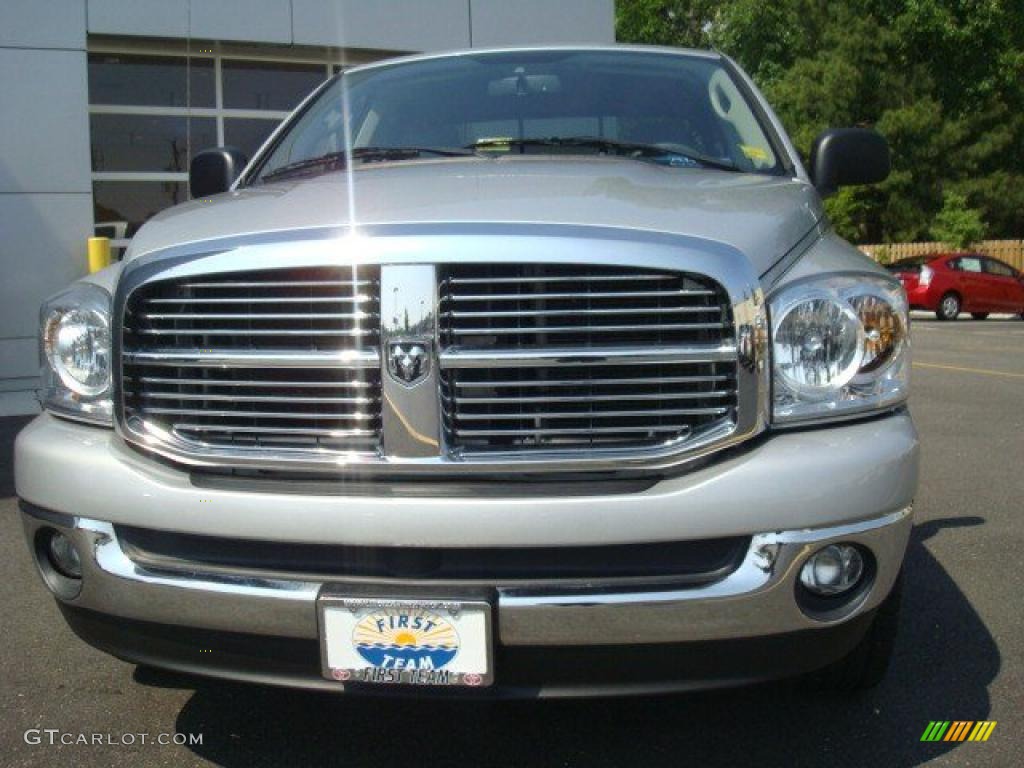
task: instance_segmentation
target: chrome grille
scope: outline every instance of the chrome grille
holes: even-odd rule
[[[318,267],[229,273],[146,283],[128,297],[123,318],[121,390],[125,421],[137,432],[143,429],[207,447],[371,453],[378,451],[381,427],[381,387],[379,365],[379,267]]]
[[[504,347],[571,345],[575,346],[719,342],[729,330],[728,306],[720,289],[703,280],[678,273],[646,271],[628,268],[563,265],[454,265],[444,270],[440,295],[441,344]]]
[[[458,265],[443,267],[439,297],[439,339],[446,370],[442,380],[443,423],[450,447],[463,452],[650,448],[680,442],[735,422],[737,407],[737,378],[732,311],[725,291],[709,278],[681,273],[630,268],[566,265]]]
[[[461,234],[417,241],[417,252],[440,254],[436,260],[411,259],[406,236],[379,235],[362,265],[345,265],[347,241],[259,243],[172,259],[136,259],[125,266],[115,300],[119,344],[115,350],[116,426],[125,439],[142,449],[198,469],[294,473],[338,471],[409,477],[446,473],[482,477],[493,473],[604,472],[672,468],[748,438],[763,429],[767,386],[765,311],[756,275],[738,251],[651,240],[591,237],[576,231],[571,238]],[[408,380],[395,359],[413,344],[423,357],[420,379]]]

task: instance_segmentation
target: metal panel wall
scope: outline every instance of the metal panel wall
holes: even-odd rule
[[[92,34],[181,38],[188,35],[200,39],[325,46],[412,52],[488,46],[578,42],[609,43],[614,41],[614,0],[244,0],[124,0],[88,0],[88,32]],[[82,2],[78,0],[45,0],[50,4]]]
[[[86,108],[85,0],[5,0],[0,8],[0,147],[0,331],[0,415],[34,411],[34,392],[38,370],[36,334],[39,302],[85,272],[85,240],[92,228],[88,118]]]
[[[88,32],[94,34],[154,37],[179,39],[189,37],[230,41],[249,41],[267,43],[291,43],[291,0],[170,0],[88,0]]]
[[[202,0],[202,2],[192,2],[190,12],[192,37],[217,40],[252,41],[267,43],[291,43],[291,0],[247,0],[243,3],[233,0]]]
[[[485,47],[514,45],[592,43],[614,43],[614,0],[514,0],[471,0],[472,30],[472,47]]]
[[[410,52],[453,49],[469,47],[469,0],[373,0],[336,0],[332,3],[321,0],[292,0],[293,24],[293,39],[296,44],[367,48],[381,50]]]
[[[0,47],[83,49],[85,44],[85,0],[4,0],[0,5]]]

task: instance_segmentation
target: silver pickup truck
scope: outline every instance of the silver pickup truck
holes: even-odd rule
[[[42,413],[16,440],[16,481],[27,539],[40,573],[73,630],[88,643],[131,662],[220,677],[327,690],[487,696],[579,695],[677,690],[800,675],[845,691],[873,685],[883,677],[897,630],[900,578],[918,475],[918,440],[906,406],[910,365],[907,302],[899,284],[831,231],[820,198],[843,185],[882,181],[890,170],[886,141],[868,129],[833,129],[818,137],[806,169],[767,102],[735,63],[718,53],[630,47],[483,50],[399,59],[353,69],[325,83],[282,124],[251,162],[229,147],[199,153],[191,166],[192,201],[159,214],[138,231],[123,262],[77,282],[41,309]]]

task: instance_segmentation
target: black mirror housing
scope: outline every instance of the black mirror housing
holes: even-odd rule
[[[202,151],[195,155],[191,161],[189,175],[190,193],[193,198],[204,198],[227,191],[238,177],[249,161],[242,151],[233,147],[219,147]]]
[[[809,170],[813,183],[823,197],[832,194],[842,186],[870,184],[883,181],[888,177],[891,166],[890,150],[886,139],[875,131],[861,128],[829,129],[820,134],[812,145]]]

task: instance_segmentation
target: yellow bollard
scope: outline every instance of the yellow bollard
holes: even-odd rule
[[[89,273],[94,273],[110,265],[111,261],[111,256],[110,239],[106,237],[90,237],[88,240],[88,265]]]

